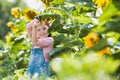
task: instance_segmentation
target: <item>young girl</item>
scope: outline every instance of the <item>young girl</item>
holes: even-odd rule
[[[49,54],[48,54],[51,50],[53,45],[53,41],[54,41],[52,37],[48,35],[48,32],[47,32],[49,28],[49,24],[47,22],[44,24],[42,24],[39,20],[35,19],[33,20],[26,25],[27,27],[27,31],[32,41],[33,47],[31,51],[29,62],[27,72],[28,74],[29,72],[30,76],[37,75],[39,77],[44,74],[44,75],[48,76],[50,75],[49,64]]]

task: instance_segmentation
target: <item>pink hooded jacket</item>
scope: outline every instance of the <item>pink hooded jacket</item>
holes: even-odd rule
[[[52,50],[54,39],[52,37],[48,37],[46,38],[42,38],[38,39],[38,41],[33,44],[33,48],[42,48],[43,50],[44,57],[46,62],[49,61],[49,54],[48,53]],[[32,37],[32,28],[34,20],[33,20],[26,25],[27,27],[27,31],[31,39]]]

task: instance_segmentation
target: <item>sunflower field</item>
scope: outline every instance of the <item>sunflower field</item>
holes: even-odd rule
[[[9,21],[5,24],[11,30],[4,37],[4,39],[0,39],[0,80],[31,80],[25,74],[28,64],[30,53],[31,47],[32,49],[32,44],[26,30],[26,24],[35,18],[40,19],[43,23],[47,20],[50,24],[49,33],[51,33],[54,40],[53,50],[49,53],[50,57],[50,66],[51,74],[49,78],[45,79],[44,77],[39,78],[35,78],[32,80],[120,80],[120,0],[32,0],[34,1],[41,2],[43,10],[38,10],[32,9],[28,7],[24,8],[18,7],[12,7],[10,12],[9,10],[10,17]],[[0,14],[1,17],[3,15],[1,14]]]

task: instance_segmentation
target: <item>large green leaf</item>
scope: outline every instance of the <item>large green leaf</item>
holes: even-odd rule
[[[84,15],[80,15],[80,16],[73,17],[76,22],[77,20],[77,22],[85,24],[86,23],[92,23],[92,20],[90,19],[91,18]]]
[[[11,49],[11,51],[13,54],[17,54],[23,47],[23,44],[22,43],[18,43],[14,45],[13,45]]]
[[[69,47],[78,46],[82,44],[84,44],[79,40],[71,40],[67,41],[63,43],[64,45],[64,47]]]
[[[54,0],[50,3],[53,5],[57,5],[65,3],[64,2],[64,0]]]
[[[54,48],[49,54],[51,56],[65,48],[61,47],[56,47],[58,48]]]
[[[98,41],[93,47],[88,50],[91,50],[98,51],[106,47],[110,46],[108,43],[107,39],[102,39]]]
[[[112,54],[109,56],[115,59],[119,59],[120,61],[120,52],[118,52],[116,53]]]
[[[114,19],[114,21],[107,22],[106,24],[106,28],[105,32],[111,31],[120,33],[120,28],[119,30],[120,24],[120,17],[118,17]]]
[[[102,14],[99,18],[99,26],[103,25],[104,24],[108,21],[114,16],[116,15],[118,11],[116,7],[113,3],[111,3],[103,9],[103,13]]]

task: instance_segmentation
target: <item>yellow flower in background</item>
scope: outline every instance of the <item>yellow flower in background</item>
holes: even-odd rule
[[[105,54],[110,54],[110,52],[111,52],[109,47],[107,47],[103,49],[98,52],[97,51],[97,55],[101,57]]]
[[[45,21],[43,20],[39,21],[43,24],[45,24]]]
[[[47,21],[47,19],[42,19],[40,22],[43,24],[45,24]]]
[[[50,5],[50,0],[40,0],[44,3],[43,6],[45,9],[49,7]]]
[[[20,18],[20,12],[19,8],[12,8],[11,10],[11,14],[16,18]]]
[[[9,22],[6,24],[9,28],[10,26],[11,31],[13,32],[17,32],[18,30],[19,29],[15,28],[13,22]]]
[[[11,38],[11,36],[10,35],[6,35],[5,38],[7,42],[10,42]]]
[[[109,5],[110,0],[93,0],[94,3],[99,7],[103,7],[107,5],[108,3]]]
[[[89,48],[93,46],[99,39],[99,35],[97,33],[93,32],[90,33],[82,39],[86,40],[85,41],[85,46]]]
[[[10,27],[12,32],[14,32],[14,33],[18,31],[18,29],[14,27]]]
[[[38,12],[35,10],[27,9],[23,11],[23,15],[27,21],[29,21],[33,20],[36,15],[38,15]]]
[[[9,27],[13,27],[14,26],[13,22],[8,22],[6,25]]]
[[[93,46],[94,45],[93,41],[89,40],[85,41],[85,46],[89,48]]]

